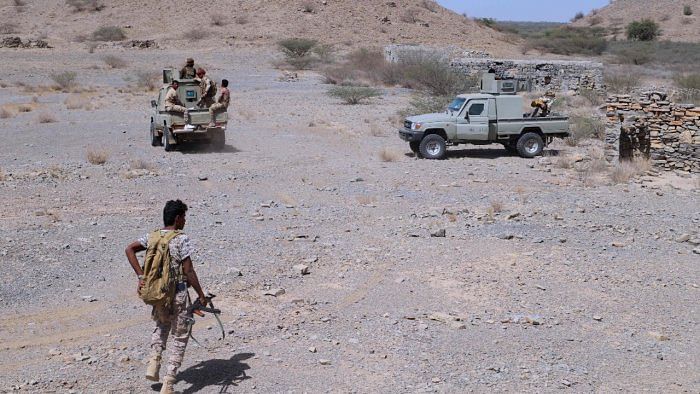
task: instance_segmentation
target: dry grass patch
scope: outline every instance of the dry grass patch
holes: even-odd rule
[[[357,201],[360,205],[372,205],[376,202],[376,198],[372,196],[365,195],[361,195],[356,197]]]
[[[1,167],[0,170],[0,182],[8,180],[7,179],[7,177],[3,169]]]
[[[64,104],[68,110],[85,109],[89,107],[90,102],[88,98],[82,95],[76,94],[72,94],[64,100]]]
[[[137,71],[135,81],[136,88],[142,89],[146,91],[152,91],[156,89],[160,86],[160,74],[156,72],[144,71]]]
[[[491,201],[490,209],[495,213],[499,213],[503,211],[504,209],[504,205],[501,201],[497,200],[492,200],[494,201]]]
[[[0,109],[0,119],[5,119],[13,117],[15,115],[14,112],[11,111],[4,107],[3,107],[1,108]]]
[[[556,167],[563,169],[569,169],[573,168],[574,164],[574,159],[571,157],[567,155],[562,155],[558,157],[554,163]]]
[[[211,24],[215,26],[223,26],[229,23],[228,22],[228,21],[224,14],[213,14],[211,17]]]
[[[393,149],[384,147],[379,153],[379,157],[381,161],[386,162],[393,162],[397,161],[400,157],[400,154],[393,150]]]
[[[105,7],[100,0],[66,0],[66,5],[72,8],[74,12],[83,12],[81,11],[96,12],[101,10]]]
[[[108,55],[104,57],[103,56],[103,60],[108,67],[115,69],[119,69],[123,68],[127,66],[127,62],[123,59],[113,55]]]
[[[62,91],[66,92],[70,90],[76,86],[76,82],[75,80],[78,75],[74,72],[68,71],[60,73],[52,74],[51,73],[50,77],[54,82],[56,84],[56,88]]]
[[[200,28],[196,28],[190,30],[183,33],[182,38],[191,41],[199,41],[204,39],[210,36],[210,32],[206,30],[204,30]]]
[[[109,156],[107,152],[103,150],[92,150],[92,149],[87,151],[87,158],[88,162],[94,165],[102,165],[106,163],[108,159]]]
[[[33,111],[34,107],[28,104],[22,104],[18,106],[18,111],[22,113],[27,113]]]
[[[135,159],[130,162],[130,169],[133,170],[146,170],[150,171],[154,170],[155,166],[151,163],[143,159]]]
[[[18,25],[12,22],[6,22],[0,24],[0,34],[14,34],[19,33],[19,30]]]
[[[126,35],[122,28],[115,26],[104,26],[99,28],[92,33],[91,38],[94,41],[110,42],[115,41],[120,41],[126,39]]]
[[[637,158],[630,161],[623,161],[618,163],[610,169],[609,177],[616,184],[629,182],[631,179],[643,174],[650,170],[651,170],[651,162],[646,159]]]
[[[247,15],[245,14],[239,14],[234,18],[234,22],[239,25],[244,25],[249,23],[249,19]]]
[[[57,120],[55,116],[49,113],[42,113],[37,116],[37,121],[42,124],[50,123],[54,123],[58,121]]]

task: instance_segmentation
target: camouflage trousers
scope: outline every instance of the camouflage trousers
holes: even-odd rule
[[[153,312],[153,317],[156,323],[151,339],[151,346],[152,350],[155,355],[161,355],[165,349],[169,334],[173,333],[171,353],[167,366],[167,375],[175,377],[183,361],[184,355],[189,338],[188,331],[188,319],[192,317],[192,314],[187,312],[188,294],[186,284],[180,283],[178,287],[172,309],[167,311],[165,307],[154,307]]]
[[[212,122],[215,122],[216,113],[218,112],[222,112],[227,110],[227,106],[221,103],[213,103],[209,108],[209,113],[211,117]]]
[[[185,113],[187,112],[187,108],[183,106],[177,105],[169,105],[164,107],[167,112],[176,112]]]

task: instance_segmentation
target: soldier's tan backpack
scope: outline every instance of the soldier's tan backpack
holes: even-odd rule
[[[159,229],[149,234],[148,239],[148,244],[143,269],[143,279],[144,283],[139,292],[139,296],[146,304],[156,306],[163,305],[167,306],[171,305],[174,298],[178,277],[182,273],[172,269],[169,244],[172,239],[183,233],[180,231],[171,231],[163,232]]]

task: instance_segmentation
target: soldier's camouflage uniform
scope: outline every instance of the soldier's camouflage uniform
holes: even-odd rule
[[[200,78],[198,76],[195,80],[199,82],[201,95],[201,99],[200,106],[203,108],[209,108],[214,102],[214,98],[208,95],[210,91],[212,86],[212,82],[210,78],[205,75]]]
[[[222,87],[218,101],[209,107],[209,112],[211,116],[211,123],[215,122],[215,113],[218,111],[226,111],[229,106],[230,102],[230,92],[228,88]]]
[[[172,307],[168,310],[164,307],[154,307],[152,315],[156,325],[151,337],[151,348],[154,356],[160,357],[165,349],[168,338],[172,332],[172,343],[171,354],[167,366],[167,376],[175,377],[182,363],[189,337],[188,332],[188,319],[192,318],[192,314],[187,312],[188,294],[186,282],[179,282]],[[194,254],[194,249],[188,236],[182,233],[169,242],[169,249],[171,257],[171,265],[176,272],[181,272],[182,261]],[[148,234],[138,240],[144,248],[148,248]]]
[[[194,79],[196,76],[196,67],[193,65],[186,65],[180,70],[179,75],[180,75],[180,79]]]
[[[164,103],[165,103],[165,110],[171,112],[176,112],[185,113],[187,112],[187,108],[183,106],[177,94],[177,92],[174,88],[170,87],[167,92]]]

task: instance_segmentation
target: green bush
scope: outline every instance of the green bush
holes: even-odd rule
[[[531,38],[529,42],[530,47],[543,51],[556,54],[567,55],[581,54],[582,55],[600,55],[607,47],[607,42],[604,36],[605,30],[601,28],[570,27],[567,26],[559,28],[546,30],[542,33]]]
[[[570,121],[571,126],[570,135],[565,141],[570,146],[577,146],[581,140],[593,138],[602,139],[605,137],[605,123],[600,119],[596,117],[584,116],[571,116]]]
[[[661,32],[659,27],[657,23],[652,20],[648,19],[643,19],[640,21],[634,21],[629,24],[626,29],[627,37],[628,39],[638,41],[650,41],[654,40],[659,36]]]
[[[622,41],[614,41],[610,42],[608,52],[616,57],[618,62],[632,64],[636,61],[643,64],[650,54],[651,56],[649,63],[668,65],[676,65],[684,67],[689,64],[695,64],[700,63],[700,43],[661,41],[647,42],[629,41],[626,40]]]
[[[67,91],[74,87],[76,83],[75,81],[77,74],[74,72],[68,71],[61,73],[55,74],[51,74],[50,77],[62,91]]]
[[[292,38],[290,39],[285,39],[278,42],[279,46],[287,58],[301,58],[306,56],[310,54],[310,52],[318,43],[317,41],[312,39],[298,38]]]
[[[436,113],[443,113],[454,98],[453,96],[433,96],[422,94],[418,94],[413,96],[409,103],[408,107],[398,112],[399,114],[403,118],[419,114]]]
[[[683,15],[687,16],[691,16],[693,13],[692,9],[690,5],[684,5],[683,11]]]
[[[583,12],[579,12],[575,14],[575,16],[570,20],[573,22],[575,22],[579,20],[584,18],[584,16],[585,16]]]
[[[403,70],[403,79],[402,83],[405,87],[421,89],[434,96],[452,96],[456,94],[468,92],[473,90],[476,84],[476,80],[459,73],[454,70],[447,61],[433,55],[421,53],[418,53],[401,61],[399,65]]]
[[[92,33],[92,40],[97,41],[118,41],[126,39],[126,35],[120,27],[114,26],[104,26],[99,28]]]
[[[370,87],[352,86],[334,86],[329,89],[327,93],[329,96],[338,98],[351,105],[359,104],[361,101],[375,97],[381,96],[381,92],[378,90]]]

